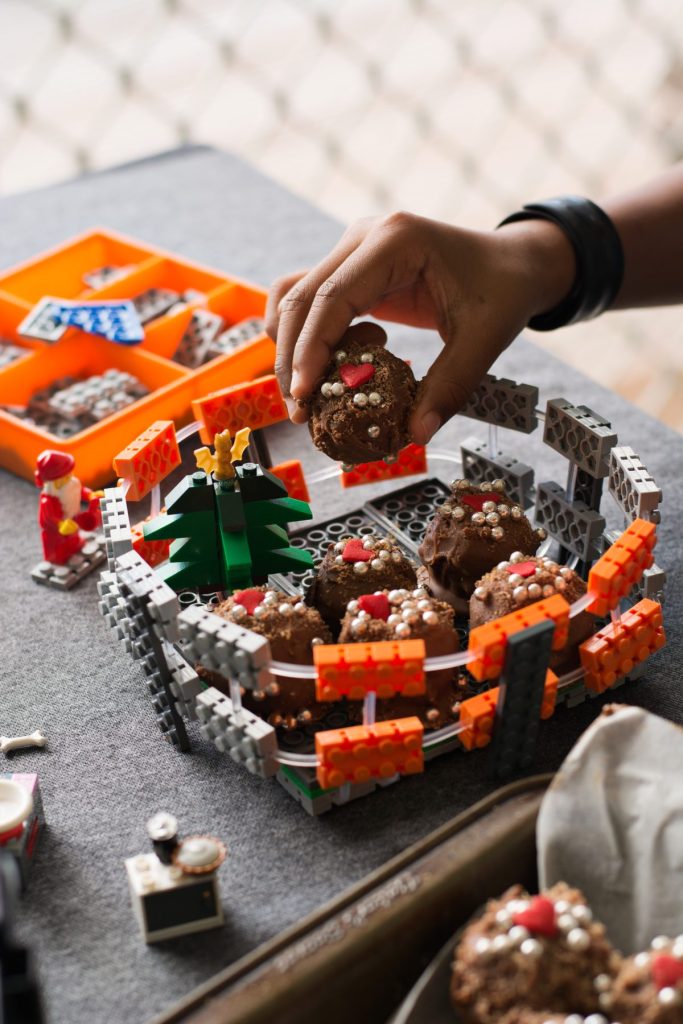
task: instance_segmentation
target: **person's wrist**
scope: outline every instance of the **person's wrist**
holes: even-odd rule
[[[563,230],[551,222],[542,220],[527,220],[501,226],[495,232],[495,236],[507,250],[524,282],[529,318],[544,313],[559,304],[569,293],[574,283],[577,271],[575,251]]]

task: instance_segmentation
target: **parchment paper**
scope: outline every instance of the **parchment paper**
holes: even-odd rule
[[[537,827],[540,884],[544,889],[563,879],[583,891],[596,917],[605,924],[612,943],[626,955],[646,948],[655,935],[675,936],[683,932],[683,729],[640,708],[624,707],[603,715],[582,735],[560,768],[543,801]]]

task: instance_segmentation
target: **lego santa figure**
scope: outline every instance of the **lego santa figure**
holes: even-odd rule
[[[99,500],[103,493],[85,488],[73,473],[75,461],[71,454],[53,450],[45,450],[38,456],[35,474],[35,485],[42,488],[38,517],[45,560],[58,565],[63,565],[84,546],[86,538],[80,530],[93,531],[101,524]],[[87,507],[82,509],[84,503]]]

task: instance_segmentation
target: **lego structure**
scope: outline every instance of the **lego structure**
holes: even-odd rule
[[[175,436],[172,423],[157,424],[116,460],[123,479],[101,499],[109,563],[99,586],[101,610],[116,635],[142,667],[162,733],[177,749],[188,750],[193,730],[255,776],[276,779],[311,814],[319,814],[422,770],[431,758],[453,750],[474,751],[489,746],[488,768],[499,781],[532,766],[537,732],[561,703],[570,707],[640,675],[645,661],[665,643],[661,605],[666,574],[653,562],[661,492],[633,450],[619,446],[610,424],[591,410],[557,398],[540,410],[536,388],[487,376],[464,413],[488,425],[488,437],[467,439],[459,455],[410,447],[395,462],[326,470],[306,480],[299,463],[286,463],[274,470],[244,460],[240,432],[276,421],[281,412],[271,377],[225,389],[193,403],[199,421]],[[559,592],[471,630],[459,622],[460,652],[427,659],[422,640],[315,645],[311,666],[273,661],[267,639],[211,612],[210,606],[234,589],[262,581],[291,595],[302,593],[330,543],[343,536],[389,535],[414,560],[429,519],[451,492],[433,469],[445,465],[448,472],[478,483],[503,480],[508,491],[547,532],[542,551],[579,572],[587,582],[587,593],[571,605]],[[405,701],[424,693],[427,674],[448,669],[466,674],[470,696],[460,702],[455,722],[430,732],[415,715],[376,722],[376,700],[398,695]],[[285,731],[242,706],[242,693],[258,694],[287,678],[314,682],[317,703],[330,709],[314,727]],[[411,474],[418,478],[336,517],[289,531],[289,524],[311,517],[305,497],[317,482],[335,477],[344,488]],[[566,464],[567,482],[535,482],[533,469],[504,454],[497,443],[499,429],[533,432],[541,424],[544,440]],[[597,617],[595,633],[577,647],[576,667],[560,676],[549,668],[551,653],[564,650],[572,618],[587,610]],[[163,479],[177,463],[177,440],[197,433],[217,451],[199,450],[200,471],[189,475],[162,497]],[[151,491],[153,508],[166,510],[132,527],[127,503]],[[621,532],[608,532],[601,508],[604,481],[625,526]],[[138,473],[134,459],[163,436],[166,456]],[[344,698],[363,701],[363,724],[347,720]],[[229,695],[199,678],[203,668],[229,681]],[[297,498],[287,496],[287,485],[296,488]]]

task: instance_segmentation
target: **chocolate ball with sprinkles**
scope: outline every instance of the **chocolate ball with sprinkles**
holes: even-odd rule
[[[297,596],[291,596],[267,587],[253,587],[236,593],[210,610],[217,615],[265,637],[269,640],[272,660],[300,664],[312,664],[314,645],[332,642],[331,634],[316,609],[308,606]],[[327,710],[316,703],[314,681],[275,676],[275,681],[264,691],[243,691],[244,705],[274,725],[292,729],[321,717]],[[229,680],[199,665],[197,669],[198,675],[209,685],[229,694]]]
[[[595,921],[583,895],[562,882],[538,896],[531,896],[518,885],[509,890],[499,899],[489,901],[482,915],[467,928],[455,952],[450,996],[464,1024],[499,1024],[506,1014],[521,1008],[561,1015],[604,1014],[607,993],[620,966],[620,956],[609,943],[603,925]]]
[[[418,587],[413,589],[398,589],[378,591],[372,594],[364,594],[348,603],[339,638],[339,643],[370,642],[419,639],[424,640],[426,657],[434,657],[456,653],[459,648],[458,635],[454,627],[454,613],[451,606],[429,596],[424,588]],[[383,719],[414,715],[418,715],[426,727],[436,728],[458,718],[458,700],[462,699],[462,692],[453,669],[426,673],[426,694],[409,698],[398,696],[378,701],[377,717]]]
[[[615,980],[611,996],[610,1011],[621,1024],[683,1024],[683,934],[673,938],[661,935],[653,938],[650,949],[625,959]]]
[[[511,554],[477,582],[469,604],[470,628],[477,627],[537,601],[559,594],[570,604],[584,596],[587,590],[586,583],[575,571],[543,556],[530,556],[518,551]],[[566,670],[578,664],[578,645],[595,631],[594,617],[585,611],[570,619],[568,642],[563,649],[552,653],[550,662],[551,668]]]
[[[309,428],[315,446],[332,458],[347,466],[394,457],[409,441],[409,420],[418,385],[408,364],[381,346],[386,337],[385,333],[377,324],[365,323],[352,327],[343,338],[310,402],[309,411]]]
[[[546,533],[542,530],[533,528],[520,505],[505,496],[503,480],[479,484],[464,480],[455,480],[451,486],[451,494],[438,509],[428,526],[419,551],[423,563],[429,571],[429,588],[439,597],[452,603],[458,611],[466,612],[468,602],[480,578],[517,550],[529,556],[534,554]]]
[[[364,594],[378,590],[416,589],[417,584],[415,568],[397,544],[391,539],[371,535],[362,537],[345,537],[330,545],[320,565],[306,596],[307,602],[317,609],[334,634],[338,634],[340,623],[346,614],[348,603]]]

